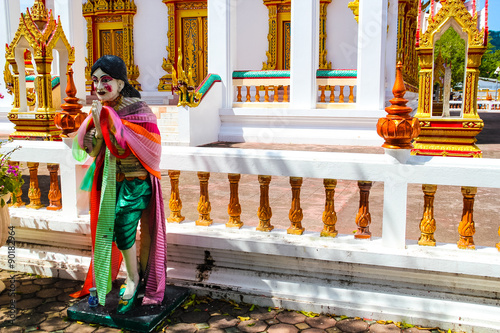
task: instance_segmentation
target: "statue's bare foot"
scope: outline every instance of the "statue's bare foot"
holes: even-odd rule
[[[139,284],[140,280],[139,274],[136,273],[133,277],[128,276],[125,282],[126,284],[125,290],[123,294],[122,299],[125,300],[132,298],[136,289]]]

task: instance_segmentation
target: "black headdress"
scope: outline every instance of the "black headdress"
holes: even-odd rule
[[[106,73],[115,79],[122,80],[125,84],[123,88],[120,93],[123,97],[141,97],[140,93],[128,82],[127,70],[126,66],[124,62],[120,57],[113,55],[104,55],[96,61],[93,65],[91,69],[91,75],[99,68]]]

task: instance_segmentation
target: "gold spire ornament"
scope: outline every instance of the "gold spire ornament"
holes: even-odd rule
[[[391,106],[385,108],[385,109],[389,116],[382,118],[380,118],[377,124],[377,133],[386,140],[382,146],[383,148],[398,149],[409,149],[413,148],[411,141],[416,137],[417,137],[420,131],[420,125],[418,119],[410,116],[411,108],[406,106],[408,100],[404,99],[405,88],[402,71],[403,66],[401,62],[398,62],[396,69],[396,78],[393,90],[394,98],[390,100]]]
[[[67,59],[67,63],[60,64],[60,72],[66,73],[75,60],[75,50],[69,43],[63,31],[60,19],[56,21],[53,17],[52,11],[48,11],[41,0],[36,0],[31,9],[21,15],[18,28],[13,39],[6,49],[6,60],[7,64],[3,75],[9,79],[8,87],[14,94],[14,106],[8,116],[9,120],[15,124],[15,132],[9,136],[14,139],[26,139],[59,141],[61,130],[56,127],[54,121],[56,114],[56,101],[62,96],[53,96],[53,78],[51,72],[53,65],[53,50],[58,49],[59,59]],[[26,73],[23,65],[25,60],[22,52],[15,52],[20,48],[24,50],[29,49],[33,55],[34,67],[36,67],[36,75],[34,80],[35,94],[32,98],[37,100],[37,107],[33,113],[28,110],[28,101],[25,94],[20,91],[26,89]],[[64,86],[66,78],[59,78]]]

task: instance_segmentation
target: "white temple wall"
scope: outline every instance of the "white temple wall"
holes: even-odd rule
[[[238,0],[236,6],[236,31],[237,35],[236,40],[236,47],[237,53],[235,67],[236,70],[261,70],[263,62],[267,62],[266,52],[268,49],[268,43],[267,36],[269,31],[268,16],[269,12],[267,8],[261,0]]]
[[[166,49],[168,42],[167,31],[168,33],[168,9],[166,5],[160,1],[142,0],[135,0],[137,8],[137,12],[134,16],[134,56],[135,64],[139,67],[140,75],[137,80],[141,85],[142,90],[141,94],[145,97],[152,95],[158,95],[157,87],[159,83],[159,79],[166,73],[162,68],[163,58],[168,58],[168,53]],[[161,92],[162,95],[170,95],[170,93]]]
[[[332,69],[357,69],[358,43],[358,24],[355,19],[353,12],[348,7],[348,3],[352,0],[335,0],[327,6],[327,12],[326,31],[327,35],[326,42],[326,47],[328,51],[327,60],[332,62]]]

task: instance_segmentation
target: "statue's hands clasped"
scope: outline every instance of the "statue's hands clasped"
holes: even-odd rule
[[[102,132],[100,124],[100,116],[102,108],[102,104],[98,100],[94,100],[92,104],[91,111],[96,131],[95,135],[97,139],[98,138],[102,138]]]

